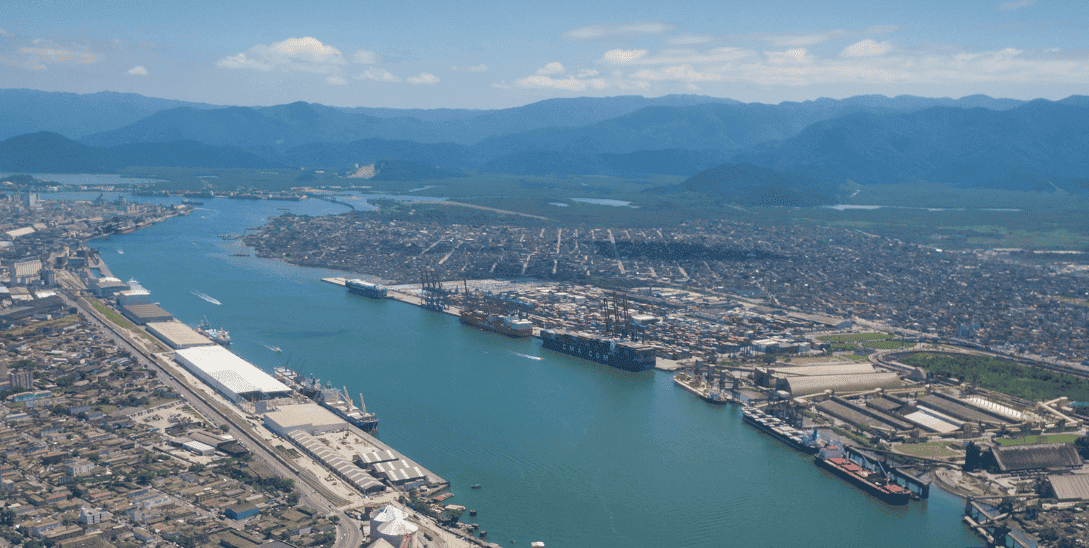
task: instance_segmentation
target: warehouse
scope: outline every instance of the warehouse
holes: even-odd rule
[[[310,434],[318,434],[328,432],[341,432],[348,429],[348,422],[315,403],[282,406],[277,410],[264,413],[264,425],[271,431],[283,437],[288,437],[293,432],[300,431]]]
[[[172,315],[156,304],[132,304],[130,305],[120,305],[120,311],[130,320],[139,325],[143,325],[150,322],[167,322],[174,319]]]
[[[155,336],[173,349],[177,350],[199,346],[205,346],[215,344],[209,339],[183,323],[178,321],[169,321],[167,322],[151,322],[146,325],[148,332]]]
[[[217,391],[236,403],[244,401],[255,401],[287,396],[292,392],[290,388],[263,371],[224,348],[217,345],[196,347],[179,350],[175,353],[176,360],[188,370]]]
[[[827,390],[831,390],[836,393],[863,391],[879,388],[888,389],[900,388],[902,384],[896,373],[861,373],[859,374],[811,376],[799,377],[791,377],[780,379],[777,383],[776,389],[788,391],[792,396],[797,397],[821,393]]]

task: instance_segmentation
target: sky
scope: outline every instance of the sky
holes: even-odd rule
[[[767,103],[872,94],[960,98],[975,94],[1024,99],[1089,95],[1089,2],[1074,0],[889,1],[881,0],[822,2],[787,0],[685,2],[675,5],[660,0],[515,2],[509,0],[385,1],[280,0],[216,2],[156,2],[125,0],[4,0],[0,15],[0,87],[83,93],[112,91],[211,104],[257,106],[303,101],[349,107],[504,109],[555,97],[696,94]]]

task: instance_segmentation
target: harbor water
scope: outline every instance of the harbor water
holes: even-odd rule
[[[345,206],[324,201],[274,202],[207,198],[192,214],[129,233],[92,242],[118,278],[136,278],[163,307],[188,324],[207,321],[230,331],[233,351],[267,371],[281,364],[345,387],[353,397],[363,392],[368,410],[379,414],[380,438],[451,482],[455,497],[447,501],[480,511],[477,519],[493,543],[526,545],[537,540],[561,548],[775,546],[839,547],[973,546],[982,543],[960,522],[963,502],[935,488],[929,500],[891,508],[816,466],[805,456],[742,423],[740,408],[710,405],[681,390],[662,372],[629,373],[544,350],[536,339],[512,339],[463,326],[453,317],[393,301],[377,301],[354,295],[319,278],[346,274],[239,255],[253,251],[219,235],[238,234],[284,211],[317,215],[347,211]],[[179,203],[177,199],[127,198],[154,203]],[[75,196],[43,193],[45,199]],[[198,297],[201,292],[222,304]]]

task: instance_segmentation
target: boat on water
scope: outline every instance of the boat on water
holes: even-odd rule
[[[683,373],[679,373],[673,377],[673,382],[686,391],[710,403],[717,404],[724,404],[733,401],[728,391],[724,389],[711,386],[704,388],[699,388],[696,384],[696,379],[689,377]]]
[[[360,406],[356,407],[349,395],[345,386],[342,390],[333,388],[329,382],[322,386],[321,380],[315,377],[305,377],[286,367],[275,367],[274,372],[274,377],[293,389],[315,401],[349,423],[366,432],[375,432],[378,427],[379,420],[374,413],[368,413],[361,393],[360,395]]]
[[[230,345],[231,341],[228,331],[223,328],[212,328],[205,317],[196,327],[196,330],[213,341],[225,347]]]
[[[816,454],[821,448],[821,440],[815,429],[808,431],[795,428],[778,418],[764,412],[757,407],[745,406],[743,410],[743,422],[750,425],[767,434],[789,445],[795,449],[808,454]]]
[[[351,293],[360,295],[375,299],[385,299],[388,295],[388,288],[383,285],[366,282],[360,279],[350,279],[345,281],[345,285]]]
[[[857,462],[848,458],[845,451],[840,446],[833,444],[821,449],[814,459],[814,463],[888,504],[899,505],[907,504],[913,498],[910,490],[897,484],[888,477],[880,463]]]
[[[472,489],[477,490],[482,488],[483,487],[479,484],[473,484],[471,487]]]
[[[459,316],[460,323],[467,325],[517,338],[533,336],[533,323],[526,319],[521,319],[514,315],[507,315],[503,316],[486,314],[472,310],[463,310]]]
[[[629,371],[643,371],[653,368],[656,363],[656,349],[651,346],[628,340],[603,337],[591,334],[548,329],[541,329],[540,336],[544,348]]]

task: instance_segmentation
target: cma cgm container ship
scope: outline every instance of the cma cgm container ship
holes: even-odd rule
[[[643,371],[655,367],[656,352],[654,347],[640,343],[596,336],[591,334],[542,329],[540,333],[542,344],[544,348],[630,371]]]
[[[378,284],[369,283],[359,279],[351,279],[344,282],[350,293],[357,294],[376,299],[386,299],[388,291],[386,286]]]

